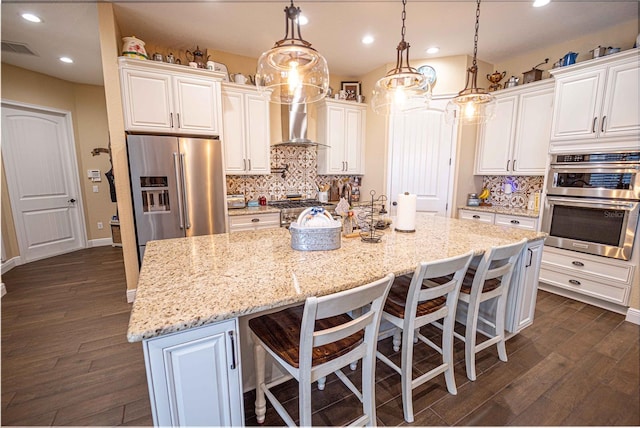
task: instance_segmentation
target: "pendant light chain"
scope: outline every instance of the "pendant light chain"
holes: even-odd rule
[[[476,59],[477,55],[478,41],[479,23],[480,11],[480,6],[481,0],[477,0],[476,18],[475,25],[474,47],[473,56],[473,63],[472,61],[474,68],[477,64],[477,60]]]
[[[406,6],[406,0],[402,0],[403,8],[401,17],[402,17],[401,39],[402,41],[403,43],[405,39],[406,28],[405,26],[406,12],[405,8]]]

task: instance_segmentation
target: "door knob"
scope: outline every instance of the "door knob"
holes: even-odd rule
[[[76,201],[76,199],[72,198],[67,201],[70,203],[75,203]]]

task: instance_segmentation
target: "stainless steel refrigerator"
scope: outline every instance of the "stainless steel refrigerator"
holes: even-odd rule
[[[142,262],[147,241],[154,240],[221,233],[226,232],[226,189],[223,165],[221,141],[217,138],[210,139],[167,136],[139,135],[129,134],[127,138],[127,144],[139,259]]]

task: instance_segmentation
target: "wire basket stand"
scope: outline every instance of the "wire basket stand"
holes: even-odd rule
[[[358,223],[361,228],[360,236],[363,242],[373,243],[377,243],[381,241],[383,234],[380,230],[376,228],[380,215],[380,211],[384,208],[387,198],[384,194],[376,198],[375,196],[376,192],[372,189],[370,193],[371,197],[371,201],[368,205],[363,205],[361,210],[358,214]]]

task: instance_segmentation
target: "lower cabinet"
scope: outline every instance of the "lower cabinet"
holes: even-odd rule
[[[608,307],[605,303],[609,303],[626,307],[629,303],[632,281],[635,267],[632,262],[580,253],[547,246],[544,251],[540,276],[540,282],[554,286],[553,292],[558,291],[563,294],[601,306]],[[581,299],[576,296],[583,296],[587,299]]]
[[[484,223],[506,226],[535,231],[538,230],[538,218],[514,215],[499,214],[495,213],[460,209],[459,212],[459,218],[478,221]]]
[[[237,318],[221,322],[166,335],[144,340],[143,346],[154,426],[239,426],[244,425],[243,397],[241,383],[241,370],[239,356]]]
[[[508,312],[506,315],[506,329],[515,334],[533,323],[534,318],[541,263],[544,245],[544,240],[537,240],[529,243],[524,253],[519,262],[519,272],[514,283],[510,291],[509,300],[507,304]]]
[[[230,232],[249,231],[274,228],[280,227],[280,213],[276,212],[277,213],[262,213],[242,215],[237,215],[229,216],[229,228]]]

